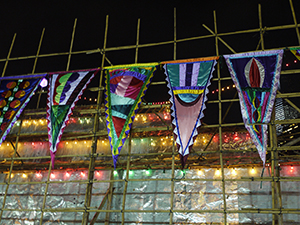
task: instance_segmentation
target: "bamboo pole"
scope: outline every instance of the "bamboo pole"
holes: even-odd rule
[[[97,99],[97,112],[94,117],[94,123],[93,132],[94,136],[93,138],[91,152],[91,156],[96,153],[97,147],[97,139],[98,139],[96,134],[99,129],[99,123],[100,105],[102,101],[102,95],[103,91],[99,89]],[[85,200],[85,207],[88,208],[90,207],[92,191],[94,174],[95,164],[95,157],[90,157],[89,169],[88,176],[89,184],[88,182],[86,191]],[[107,14],[106,19],[106,24],[105,28],[104,41],[103,48],[104,50],[102,55],[101,68],[105,67],[104,66],[105,58],[105,52],[107,40],[108,26],[108,20],[109,18]],[[89,215],[88,211],[83,214],[82,225],[87,224]],[[101,70],[100,78],[99,83],[99,88],[102,84],[103,74],[103,70]]]
[[[264,40],[263,36],[264,30],[262,27],[262,21],[261,8],[261,4],[258,5],[259,15],[259,23],[260,31],[260,35],[261,49],[264,51],[265,50],[264,45]]]
[[[295,13],[293,4],[292,0],[289,0],[290,6],[292,13],[293,19],[295,24],[295,28],[298,40],[298,44],[300,45],[300,35],[297,21]]]
[[[176,18],[176,8],[174,8],[174,48],[173,59],[176,60],[177,56],[176,57],[177,47],[177,33]]]
[[[43,201],[41,211],[41,216],[39,224],[42,225],[43,223],[43,215],[45,210],[46,200],[47,195],[48,191],[48,188],[50,183],[49,180],[50,182],[50,177],[52,166],[52,161],[50,160],[48,172],[46,185],[44,194],[43,199]]]
[[[248,209],[232,210],[228,210],[226,211],[230,214],[236,213],[241,214],[245,213],[264,214],[300,214],[300,208],[287,209],[267,208],[246,208]],[[173,210],[174,213],[195,213],[199,214],[214,213],[219,213],[217,214],[223,213],[223,210]],[[68,209],[62,208],[49,208],[42,210],[45,212],[83,212],[86,210],[83,208],[72,208]],[[128,213],[168,213],[171,211],[167,210],[126,210],[123,212]],[[14,209],[4,208],[3,211],[18,211],[35,212],[39,212],[39,209]],[[122,211],[120,210],[107,210],[89,209],[88,212],[102,212],[119,213]]]
[[[9,51],[6,59],[1,60],[6,62],[5,63],[2,74],[1,78],[2,77],[4,77],[5,73],[7,68],[8,62],[10,59],[11,52],[14,44],[15,40],[17,34],[15,33],[13,37]]]
[[[124,224],[125,220],[125,208],[126,196],[128,184],[129,176],[130,166],[131,150],[131,132],[129,132],[128,145],[128,153],[126,163],[126,178],[124,180],[124,188],[123,193],[121,214],[122,216],[122,225]]]
[[[276,128],[274,123],[271,123],[273,140],[273,154],[274,160],[275,172],[274,176],[279,177],[280,177],[280,173],[278,159],[279,159],[278,152],[276,149],[276,147],[278,144],[276,132]],[[275,183],[277,200],[278,202],[277,208],[281,209],[282,207],[281,187],[281,185],[280,181],[279,181]],[[280,213],[280,215],[278,215],[280,224],[283,225],[283,217]],[[275,119],[275,109],[273,110],[272,121],[276,120]],[[272,158],[272,155],[271,156]]]
[[[110,182],[109,190],[108,201],[107,208],[105,209],[109,210],[111,209],[112,201],[112,199],[114,187],[113,188],[114,183],[112,182]],[[105,219],[105,225],[108,225],[109,223],[109,219],[110,213],[108,212],[106,212]],[[110,176],[110,181],[113,181],[114,180],[114,176],[112,170]]]
[[[43,28],[39,43],[37,52],[33,67],[32,74],[34,74],[36,67],[39,54],[42,42],[44,36],[45,28]],[[40,100],[41,98],[41,94],[44,92],[40,92],[38,96],[37,104],[36,109],[40,108],[39,107]]]
[[[257,29],[253,29],[238,31],[222,33],[219,33],[218,36],[225,36],[241,34],[252,33],[260,32],[260,28],[255,28]],[[286,25],[270,27],[264,27],[265,31],[270,31],[279,30],[290,29],[295,28],[295,24],[290,24],[292,25]],[[215,37],[215,35],[203,35],[205,36],[200,36],[180,39],[176,39],[176,43],[181,42],[197,40]],[[174,40],[169,41],[159,42],[156,43],[140,44],[139,47],[140,48],[150,47],[171,44],[174,44]],[[129,46],[124,46],[112,47],[106,48],[106,52],[111,51],[123,50],[130,49],[135,49],[137,45],[127,45]],[[35,59],[37,55],[32,55],[30,56],[26,56],[1,59],[0,58],[0,62],[19,60],[30,59]],[[85,54],[98,53],[102,51],[103,50],[98,48],[96,49],[76,51],[75,51],[70,54],[74,55],[79,54]],[[58,53],[54,53],[44,54],[39,55],[39,58],[48,57],[58,56],[69,55],[70,53],[71,52],[62,52]],[[280,48],[276,48],[276,49],[280,49],[288,47],[295,47],[293,46],[285,46]],[[300,23],[296,27],[300,28]],[[267,49],[270,50],[276,50],[274,49]]]
[[[222,123],[222,106],[221,99],[222,99],[221,95],[221,91],[218,92],[218,96],[219,104],[218,103],[219,111],[218,121],[219,125],[219,137],[220,163],[221,167],[222,187],[222,191],[224,210],[223,212],[224,224],[227,224],[227,214],[226,209],[227,211],[226,199],[225,188],[225,184],[224,177],[225,179],[224,170],[223,160],[222,145],[222,127],[220,126]],[[218,39],[217,33],[218,34],[217,30],[217,26],[216,11],[213,11],[214,21],[215,44],[216,51],[216,55],[219,56]],[[220,76],[221,78],[220,69],[220,65],[218,61],[217,66],[218,88],[220,91],[221,89],[221,83]]]
[[[74,23],[73,27],[72,36],[71,40],[70,47],[68,55],[68,60],[67,64],[66,71],[69,71],[70,64],[72,52],[73,45],[75,33],[77,21],[77,19],[76,17]]]
[[[39,43],[38,48],[35,59],[32,71],[32,74],[36,73],[35,72],[36,67],[38,58],[39,56],[40,51],[44,35],[45,29],[46,28],[43,28]]]
[[[233,53],[236,54],[236,51],[233,50],[222,38],[218,37],[218,35],[217,35],[209,28],[204,24],[202,24],[203,27],[207,29],[210,33],[216,36],[217,36],[218,39],[220,41]]]
[[[275,160],[273,148],[274,148],[274,135],[276,136],[276,130],[274,134],[274,130],[272,126],[273,125],[269,125],[270,138],[271,156],[271,177],[272,179],[271,184],[272,202],[272,208],[276,208],[275,189],[274,171],[275,165]],[[276,214],[272,214],[272,224],[275,225],[278,220],[278,218]],[[274,111],[273,109],[272,116],[272,122],[274,119]],[[277,143],[276,144],[277,146]]]
[[[11,162],[9,171],[7,180],[9,181],[6,183],[6,187],[3,199],[3,201],[0,214],[0,221],[1,223],[1,219],[3,214],[3,208],[5,207],[6,199],[10,183],[11,179],[11,176],[14,164],[14,160],[17,152],[19,137],[19,135],[21,131],[21,123],[18,130],[18,134],[16,139],[16,143],[14,148],[14,152],[12,157],[12,161]],[[21,122],[22,124],[22,119]]]
[[[101,210],[103,207],[108,197],[110,189],[108,189],[98,208],[98,210]],[[90,225],[94,225],[100,213],[101,212],[96,212],[92,219],[90,223]]]
[[[172,151],[172,170],[171,181],[171,185],[170,202],[170,219],[169,224],[172,225],[173,223],[173,216],[174,200],[174,193],[175,177],[175,138],[173,133]]]
[[[137,30],[136,45],[135,59],[135,63],[139,62],[138,61],[138,53],[139,39],[140,25],[140,17],[138,20],[137,26]]]
[[[274,177],[274,181],[279,182],[298,182],[300,181],[300,177],[279,177],[275,176],[273,177],[252,177],[230,178],[225,178],[224,177],[224,181],[229,182],[261,182],[259,181],[269,182],[273,181]],[[222,182],[223,180],[222,178],[182,178],[180,179],[173,179],[175,181],[173,182],[191,181],[202,181],[200,182],[215,181]],[[55,184],[73,183],[86,184],[89,182],[85,180],[74,180],[70,181],[50,181],[46,183],[52,184],[57,183]],[[39,181],[37,182],[14,182],[0,183],[2,185],[10,184],[15,185],[22,185],[26,184],[30,185],[45,184],[45,181]],[[94,183],[113,183],[124,182],[124,179],[121,179],[117,180],[95,180]],[[128,182],[139,182],[153,181],[153,179],[130,179],[129,177]],[[172,179],[173,178],[156,178],[155,181],[170,181],[171,183]],[[170,192],[168,193],[166,192],[163,193],[170,194],[172,193]],[[217,167],[215,168],[221,168],[219,167],[221,166]]]

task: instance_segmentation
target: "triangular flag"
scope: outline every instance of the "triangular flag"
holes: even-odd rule
[[[274,51],[267,51],[230,55],[224,55],[229,71],[238,92],[243,120],[246,128],[248,131],[259,153],[264,165],[266,161],[267,135],[267,125],[270,121],[277,90],[278,88],[283,54],[283,50],[276,50]],[[251,125],[255,123],[263,123],[263,125]]]
[[[133,122],[140,105],[153,76],[157,63],[152,63],[150,64],[138,64],[118,66],[108,67],[106,69],[106,75],[105,106],[106,120],[109,140],[113,158],[114,167],[116,168],[117,159],[130,131]]]
[[[0,145],[4,140],[12,127],[19,117],[25,107],[30,100],[41,81],[46,75],[32,75],[30,76],[26,76],[4,77],[0,78],[0,83],[1,81],[0,88]]]
[[[300,62],[300,47],[293,47],[295,48],[290,48],[290,50],[296,57]]]
[[[204,117],[203,110],[206,108],[205,103],[207,100],[208,89],[216,61],[220,57],[211,57],[209,58],[200,58],[187,60],[183,60],[163,62],[166,75],[167,85],[170,89],[169,93],[171,96],[170,101],[171,103],[173,131],[177,145],[179,154],[181,160],[182,168],[184,168],[188,156],[198,133],[198,129],[202,125],[200,120]]]
[[[91,80],[99,70],[97,69],[92,69],[94,70],[75,71],[58,73],[49,75],[48,95],[47,100],[47,109],[48,131],[48,136],[49,140],[52,165],[54,168],[54,162],[55,154],[63,132],[75,105]]]

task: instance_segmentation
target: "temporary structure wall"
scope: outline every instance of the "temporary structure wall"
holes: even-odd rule
[[[89,88],[97,93],[95,104],[75,109],[73,117],[64,133],[54,169],[51,168],[50,157],[48,152],[46,116],[45,109],[39,109],[40,101],[46,93],[42,89],[36,93],[37,105],[36,110],[26,110],[7,138],[0,148],[1,173],[0,178],[0,219],[2,224],[262,224],[296,224],[300,223],[299,188],[300,175],[298,175],[300,146],[294,146],[297,142],[279,146],[276,133],[276,124],[287,124],[294,130],[300,119],[282,120],[274,120],[274,115],[269,127],[269,139],[267,167],[263,177],[260,176],[262,171],[261,163],[253,144],[248,138],[241,120],[228,123],[223,123],[232,105],[238,103],[236,96],[232,99],[223,99],[222,88],[232,87],[231,77],[222,76],[219,63],[214,76],[217,99],[208,101],[208,107],[217,108],[217,119],[211,124],[204,124],[187,164],[187,169],[182,172],[172,137],[169,108],[169,103],[155,105],[145,104],[141,107],[128,140],[122,150],[117,170],[113,170],[111,155],[107,141],[102,104],[103,94],[102,80],[104,71],[101,71],[98,87]],[[46,54],[39,54],[45,30],[43,30],[36,55],[13,58],[10,57],[16,36],[14,35],[7,58],[0,61],[5,62],[2,76],[5,75],[8,63],[15,60],[34,59],[33,74],[40,58],[54,57],[64,55],[68,56],[66,70],[69,70],[72,55],[102,53],[101,67],[111,63],[107,57],[107,52],[135,49],[135,59],[134,63],[138,63],[138,53],[140,48],[174,44],[173,60],[177,58],[177,43],[211,38],[215,40],[215,55],[221,55],[219,44],[225,45],[232,53],[236,53],[222,37],[258,33],[260,37],[257,50],[269,50],[264,47],[264,32],[277,30],[294,29],[300,46],[299,24],[297,23],[292,1],[289,1],[295,24],[272,27],[263,27],[260,4],[258,8],[259,16],[259,28],[218,34],[216,12],[214,12],[214,29],[204,26],[212,35],[177,39],[176,32],[176,9],[174,9],[174,40],[159,43],[139,44],[140,21],[138,20],[136,45],[106,48],[109,17],[107,15],[103,49],[72,51],[77,20],[75,19],[69,52]],[[276,98],[282,98],[300,113],[300,108],[289,99],[300,97],[300,93],[278,93]],[[300,73],[300,69],[282,71],[282,76]],[[165,85],[165,82],[153,82],[152,85]],[[290,154],[279,154],[282,152],[293,152]]]

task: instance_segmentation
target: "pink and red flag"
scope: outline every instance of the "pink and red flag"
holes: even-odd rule
[[[188,156],[193,145],[194,141],[198,134],[198,129],[201,125],[201,120],[204,116],[203,112],[206,107],[205,103],[207,100],[208,89],[216,61],[220,57],[211,57],[209,58],[202,58],[194,59],[163,62],[166,75],[167,85],[170,89],[169,93],[171,96],[170,101],[171,103],[173,131],[177,145],[179,154],[183,169],[184,167]]]

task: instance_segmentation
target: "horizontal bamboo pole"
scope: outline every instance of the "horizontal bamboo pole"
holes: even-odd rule
[[[86,184],[91,182],[94,183],[108,183],[131,182],[135,182],[166,181],[170,181],[174,180],[170,177],[171,178],[154,178],[134,179],[130,178],[126,179],[104,180],[91,180],[93,181],[85,180],[75,180],[69,181],[71,180],[57,181],[42,181],[26,182],[28,181],[20,182],[1,182],[0,185],[6,185],[4,184],[15,185],[29,185],[48,184],[46,183],[51,184],[55,183],[58,184],[73,183]],[[267,182],[273,181],[280,182],[298,182],[300,181],[300,177],[261,177],[257,176],[259,177],[252,177],[230,178],[224,178],[225,183],[226,182],[262,182],[260,181]],[[207,182],[222,182],[223,180],[221,177],[219,178],[176,178],[175,177],[174,182],[190,181]],[[177,170],[181,170],[180,168]]]
[[[98,158],[111,157],[111,154],[106,154],[97,153],[93,154],[86,154],[66,155],[58,155],[57,154],[56,159],[63,158],[84,157],[88,157],[86,158],[93,157]],[[154,156],[171,156],[173,152],[160,152],[152,153],[154,152],[150,152],[148,153],[133,153],[132,152],[131,157],[142,156],[149,156],[147,157]],[[283,146],[281,147],[276,147],[274,148],[268,147],[267,150],[270,151],[273,149],[275,151],[291,151],[300,150],[300,146]],[[224,153],[229,152],[227,153],[236,152],[257,152],[256,148],[250,148],[248,149],[223,149],[222,152]],[[17,157],[14,159],[18,161],[21,160],[28,160],[47,159],[51,159],[51,157],[49,156],[34,156],[30,157]],[[219,153],[219,149],[215,151],[195,151],[190,153],[191,155],[196,154],[210,154]],[[9,162],[13,158],[9,157],[0,158],[0,160]],[[127,154],[125,153],[120,153],[119,156],[127,156]],[[290,154],[288,157],[292,157]]]
[[[223,212],[230,214],[239,213],[245,213],[278,214],[300,214],[300,208],[293,208],[289,209],[283,208],[254,208],[250,209],[246,208],[248,209],[226,210],[218,210],[220,209],[212,210],[214,209],[208,210],[191,210],[183,209],[181,210],[177,209],[173,209],[172,212],[175,213],[200,213],[198,214],[205,213],[225,213]],[[16,211],[39,212],[92,212],[100,212],[121,213],[121,212],[128,213],[170,213],[170,210],[132,210],[128,209],[122,210],[95,209],[88,209],[88,207],[86,208],[56,208],[34,209],[16,209],[4,208],[1,210],[6,211]]]

